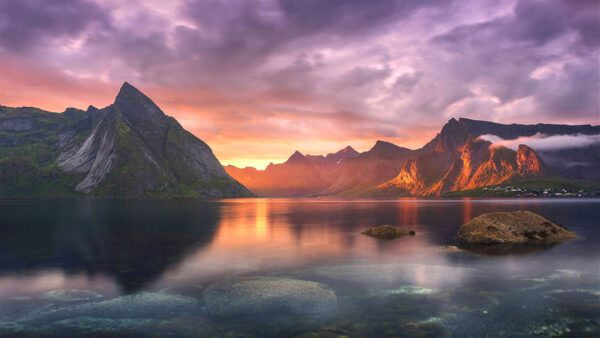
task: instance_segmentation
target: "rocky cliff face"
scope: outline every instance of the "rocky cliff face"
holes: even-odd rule
[[[249,195],[248,190],[228,175],[212,152],[209,146],[182,128],[176,120],[166,115],[148,97],[126,82],[122,87],[113,104],[103,109],[89,108],[86,112],[74,110],[59,114],[39,112],[26,118],[34,125],[42,125],[39,139],[30,139],[22,133],[14,133],[15,146],[32,145],[42,142],[51,148],[51,158],[42,163],[35,159],[29,159],[34,171],[43,171],[50,168],[65,180],[62,192],[67,192],[71,189],[79,193],[103,196],[207,196],[212,197]],[[34,195],[40,192],[30,187],[10,187],[0,184],[0,193],[9,193],[14,190]],[[59,132],[54,134],[46,121],[53,121]]]
[[[435,149],[426,152],[406,162],[397,177],[377,187],[378,193],[396,195],[400,194],[438,196],[450,191],[459,191],[503,183],[515,177],[537,177],[546,174],[546,168],[543,162],[537,155],[534,150],[525,145],[520,145],[517,152],[504,147],[495,147],[489,142],[475,138],[462,126],[456,120],[451,119],[438,136]]]
[[[520,145],[517,151],[495,145],[478,137],[489,133],[509,140],[544,133],[548,135],[563,134],[600,134],[600,127],[585,125],[577,126],[540,124],[534,125],[505,125],[489,122],[452,118],[434,138],[420,149],[415,150],[399,147],[389,142],[379,141],[368,151],[358,154],[353,151],[344,150],[325,156],[294,154],[286,163],[270,165],[265,171],[249,168],[239,169],[230,165],[226,170],[259,195],[297,196],[316,195],[358,196],[389,195],[397,196],[410,195],[438,196],[448,192],[465,190],[504,183],[514,178],[528,178],[562,174],[568,178],[599,179],[596,168],[600,165],[600,152],[592,152],[598,145],[582,149],[573,149],[566,153],[562,151],[547,151],[540,154],[525,145]],[[328,159],[345,154],[352,154],[333,164]],[[544,158],[551,160],[552,166],[548,165]],[[559,159],[567,159],[566,164]]]

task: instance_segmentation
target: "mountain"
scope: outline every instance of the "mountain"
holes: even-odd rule
[[[533,150],[525,145],[520,145],[517,152],[504,147],[493,147],[489,141],[476,140],[470,135],[455,157],[448,157],[438,152],[427,153],[406,162],[398,176],[392,180],[377,187],[377,191],[381,194],[404,195],[431,195],[438,196],[451,191],[459,191],[503,183],[517,177],[540,177],[546,174],[545,165]],[[452,159],[451,164],[447,159]]]
[[[240,168],[230,165],[225,167],[228,173],[247,187],[254,193],[260,196],[289,196],[364,195],[373,191],[376,186],[387,181],[395,176],[404,162],[414,151],[400,147],[388,142],[379,141],[368,151],[359,153],[351,147],[347,147],[335,153],[325,155],[304,155],[297,151],[285,162],[280,164],[271,164],[263,170],[258,170],[252,167]]]
[[[85,111],[70,108],[61,114],[52,113],[33,108],[12,108],[0,106],[0,195],[69,195],[74,194],[98,196],[175,196],[208,197],[241,196],[250,195],[247,189],[229,176],[214,155],[208,145],[187,131],[173,118],[168,116],[146,96],[128,83],[124,83],[113,104],[100,110],[92,106]]]
[[[251,168],[240,169],[232,166],[225,167],[229,174],[243,183],[256,194],[266,196],[371,196],[390,195],[395,196],[412,195],[439,196],[449,192],[468,190],[513,181],[517,179],[535,179],[559,176],[570,179],[600,180],[600,142],[586,147],[575,147],[567,149],[537,151],[522,143],[516,151],[487,141],[479,136],[494,135],[507,141],[542,134],[547,136],[560,135],[600,135],[600,127],[587,125],[560,125],[544,124],[528,125],[512,124],[508,125],[462,118],[458,120],[451,118],[437,135],[420,149],[413,150],[401,147],[388,142],[379,141],[369,150],[360,154],[353,152],[334,165],[326,160],[344,152],[323,156],[303,155],[297,152],[284,164],[270,164],[264,171]],[[291,167],[290,162],[298,163]]]
[[[334,180],[330,186],[321,193],[323,195],[359,196],[372,194],[376,186],[394,177],[398,172],[405,160],[413,156],[414,152],[409,149],[397,146],[391,143],[378,140],[371,149],[353,158],[346,160],[338,169]]]
[[[325,156],[321,155],[311,155],[307,154],[305,156],[309,161],[315,165],[319,166],[323,166],[340,164],[346,159],[358,157],[360,154],[350,146],[348,146],[340,150],[335,153],[330,153]]]
[[[519,137],[525,137],[532,136],[536,134],[557,135],[583,134],[588,135],[596,135],[600,134],[600,125],[595,126],[587,125],[578,125],[538,124],[533,125],[513,124],[508,125],[485,121],[475,120],[464,118],[459,118],[458,123],[465,127],[468,132],[474,136],[490,134],[498,136],[504,139],[515,139]]]
[[[495,123],[465,119],[450,119],[437,136],[430,142],[431,146],[421,154],[405,162],[397,177],[377,187],[377,194],[390,195],[414,195],[439,196],[448,192],[466,190],[503,183],[518,178],[526,178],[543,177],[556,172],[546,165],[542,157],[528,146],[521,144],[516,151],[481,140],[478,136],[489,134],[496,135],[508,140],[540,134],[551,135],[555,133],[587,134],[600,133],[598,127],[586,126],[574,126],[539,124],[535,125],[503,125]]]
[[[550,170],[553,174],[573,179],[600,181],[600,170],[598,170],[600,163],[600,141],[585,147],[571,147],[563,146],[557,149],[546,149],[537,151],[538,154],[548,166]],[[466,127],[469,133],[475,136],[490,134],[508,140],[512,140],[522,137],[529,137],[538,134],[549,135],[592,135],[600,137],[600,125],[593,126],[589,125],[569,125],[541,124],[529,125],[513,124],[507,125],[490,122],[461,118],[457,121]]]
[[[336,178],[337,168],[360,155],[353,148],[349,146],[339,151],[325,155],[304,155],[298,151],[293,153],[286,162],[278,164],[271,163],[262,171],[251,167],[239,168],[229,165],[224,168],[229,174],[247,187],[254,193],[261,196],[316,196],[329,187]]]

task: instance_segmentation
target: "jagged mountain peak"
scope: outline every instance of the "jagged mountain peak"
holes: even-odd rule
[[[347,153],[357,153],[357,152],[352,146],[348,146],[338,152]]]
[[[516,157],[519,168],[522,175],[529,176],[533,176],[547,173],[546,165],[533,149],[528,146],[524,144],[520,144],[517,153]]]
[[[466,127],[460,123],[454,118],[451,118],[443,127],[437,138],[437,142],[435,150],[438,152],[455,152],[460,149],[463,145],[468,135],[468,131]]]
[[[330,157],[351,157],[358,156],[359,154],[357,151],[350,146],[348,146],[340,150],[335,153],[331,153],[327,155],[328,159]]]
[[[308,162],[305,156],[297,150],[288,158],[288,160],[284,163],[291,164],[296,164]]]
[[[343,161],[349,158],[354,158],[359,156],[360,154],[354,149],[350,146],[348,146],[340,150],[335,153],[330,153],[326,155],[325,159],[328,163],[332,163],[339,164]]]
[[[120,112],[124,114],[134,122],[141,119],[149,118],[157,122],[163,120],[165,116],[164,112],[148,97],[136,88],[127,82],[124,82],[119,91],[113,104]]]
[[[379,151],[392,150],[400,148],[396,145],[387,141],[377,140],[375,144],[369,151],[371,152],[375,151]]]
[[[127,82],[124,82],[121,87],[117,95],[115,102],[118,102],[127,99],[139,98],[140,99],[148,99],[149,101],[149,98],[136,88]]]
[[[122,85],[119,91],[118,95],[124,95],[133,94],[138,95],[142,95],[146,96],[144,94],[132,85],[126,81],[122,84]]]
[[[90,106],[87,113],[91,121],[86,130],[87,136],[83,141],[72,141],[57,158],[58,166],[67,173],[85,174],[85,178],[75,186],[75,191],[104,196],[182,195],[199,196],[238,196],[250,193],[246,189],[228,175],[208,145],[185,130],[175,119],[166,116],[154,102],[126,81],[121,88],[113,104],[100,110]]]

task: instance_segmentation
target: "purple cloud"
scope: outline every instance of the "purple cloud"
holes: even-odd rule
[[[76,38],[85,30],[95,25],[105,26],[109,24],[109,13],[95,2],[86,0],[55,0],[51,2],[40,0],[3,0],[0,4],[0,48],[6,52],[19,52],[40,44],[45,44],[60,38]]]
[[[600,112],[600,69],[598,57],[600,42],[599,2],[592,0],[410,1],[392,0],[280,0],[246,1],[241,0],[127,1],[56,0],[49,6],[42,0],[0,1],[0,53],[5,60],[19,60],[32,66],[6,72],[2,84],[5,88],[32,69],[43,68],[74,83],[89,83],[91,79],[116,87],[126,80],[143,89],[150,88],[155,100],[216,148],[237,138],[260,143],[271,134],[274,142],[287,144],[290,151],[316,148],[313,143],[334,144],[345,137],[365,145],[380,137],[412,147],[423,145],[448,118],[461,116],[507,123],[597,123]],[[24,89],[0,95],[3,104],[26,105],[32,100]],[[240,157],[234,150],[226,150],[224,158]]]

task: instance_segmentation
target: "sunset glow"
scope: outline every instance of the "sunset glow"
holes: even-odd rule
[[[60,113],[68,106],[84,109],[90,104],[100,108],[110,104],[124,80],[130,82],[154,100],[168,114],[176,118],[188,130],[209,144],[223,165],[264,167],[271,162],[282,162],[297,149],[304,154],[326,154],[350,145],[359,151],[366,151],[379,139],[416,149],[435,136],[438,127],[451,117],[465,117],[505,123],[545,123],[598,124],[599,88],[597,1],[376,1],[336,1],[324,2],[273,0],[256,2],[176,1],[61,1],[50,7],[42,1],[7,0],[0,3],[0,104],[8,106],[33,106]]]

